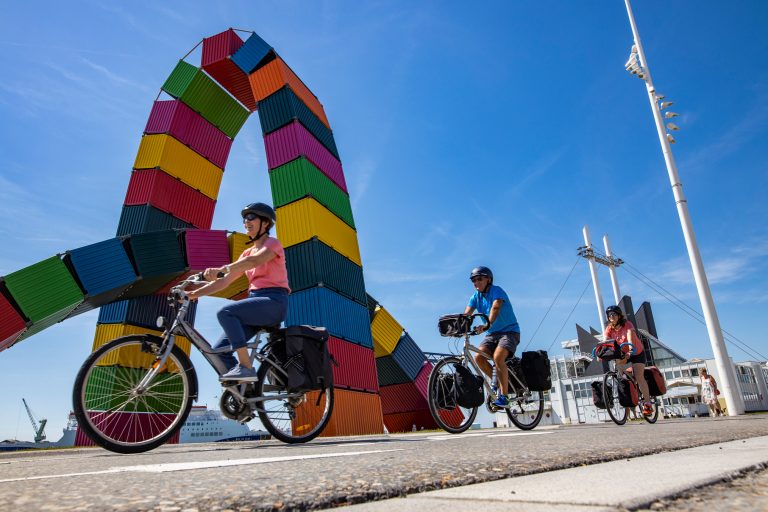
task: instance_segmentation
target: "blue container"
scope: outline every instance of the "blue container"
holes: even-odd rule
[[[117,323],[134,325],[153,329],[157,329],[156,320],[158,316],[163,316],[167,319],[171,318],[173,313],[165,295],[149,295],[128,300],[117,301],[102,307],[98,317],[98,323],[102,324]],[[186,319],[194,324],[197,302],[191,302]]]
[[[273,48],[254,32],[230,58],[244,73],[249,74],[259,67],[266,57],[274,55]]]
[[[367,308],[324,287],[316,287],[289,294],[288,314],[285,322],[286,326],[295,325],[304,325],[324,326],[334,336],[368,348],[373,348],[369,316]]]
[[[379,383],[379,387],[410,382],[413,380],[406,374],[394,360],[392,356],[384,356],[376,359],[377,373]]]
[[[392,354],[393,359],[397,364],[408,376],[411,380],[415,380],[424,363],[426,360],[426,356],[416,344],[414,340],[405,332],[401,337]]]
[[[64,261],[74,273],[86,296],[86,300],[102,294],[123,290],[133,283],[137,278],[132,265],[121,240],[115,238],[69,251],[65,254]]]

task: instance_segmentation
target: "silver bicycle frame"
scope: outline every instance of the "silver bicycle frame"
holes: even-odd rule
[[[469,342],[470,334],[466,333],[464,336],[463,359],[467,361],[475,371],[475,373],[483,378],[485,388],[488,394],[492,395],[492,382],[490,377],[482,371],[472,355],[473,352],[481,355],[486,359],[493,362],[493,358],[473,345]],[[530,391],[527,386],[523,384],[517,374],[504,363],[504,367],[508,370],[508,374],[514,377],[517,382],[517,388],[521,389],[525,389],[524,396],[526,397],[530,396]],[[499,368],[496,368],[498,380]],[[510,382],[508,382],[508,387],[507,392],[509,393],[509,386]]]

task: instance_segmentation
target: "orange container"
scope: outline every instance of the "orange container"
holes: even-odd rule
[[[260,101],[276,92],[287,84],[291,89],[312,112],[330,129],[329,124],[322,105],[317,98],[281,58],[277,57],[272,61],[249,75],[249,80],[255,99]]]
[[[211,295],[215,297],[237,300],[247,297],[247,292],[249,287],[249,283],[245,275],[242,275],[225,289]],[[248,236],[244,234],[235,232],[228,236],[228,244],[231,263],[237,261],[244,250],[251,246],[246,244],[249,240]]]
[[[407,432],[425,430],[434,430],[439,428],[435,422],[428,408],[423,410],[383,415],[384,421],[387,429],[390,433],[401,432]]]
[[[382,434],[384,422],[379,394],[334,389],[334,408],[330,420],[321,435],[325,437],[376,434]],[[293,421],[293,428],[297,429],[304,425],[315,425],[321,410],[314,406],[317,399],[318,392],[307,393],[307,400],[296,412],[296,417]]]

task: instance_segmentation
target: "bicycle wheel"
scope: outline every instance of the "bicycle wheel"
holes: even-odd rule
[[[446,357],[437,362],[432,369],[428,382],[428,402],[430,413],[439,427],[450,433],[461,433],[467,430],[472,424],[477,414],[478,407],[466,408],[458,406],[455,402],[454,390],[452,384],[455,380],[455,369],[453,365],[462,365],[462,360],[457,357]]]
[[[653,424],[657,421],[659,412],[658,403],[656,398],[652,397],[651,401],[652,413],[649,415],[642,414],[642,416],[648,423]],[[643,403],[641,397],[641,404]],[[641,408],[641,414],[642,412],[642,406]]]
[[[627,409],[619,403],[619,380],[615,372],[607,372],[604,377],[603,382],[603,388],[604,398],[608,413],[612,420],[618,425],[622,425],[626,423],[627,417]]]
[[[76,377],[73,392],[73,409],[79,426],[93,442],[111,451],[121,453],[137,453],[154,449],[172,438],[181,429],[191,409],[193,396],[197,395],[197,383],[195,371],[189,358],[178,346],[174,346],[165,364],[151,381],[139,388],[139,384],[156,362],[162,340],[156,336],[144,335],[134,335],[115,339],[105,344],[89,356],[83,364]]]
[[[255,396],[264,400],[257,403],[257,412],[263,426],[276,438],[283,442],[292,444],[308,442],[316,437],[323,431],[331,417],[334,403],[334,394],[332,385],[322,393],[318,391],[311,391],[303,393],[289,393],[283,378],[274,370],[272,365],[266,362],[259,367],[257,374],[258,379],[255,385]],[[285,398],[288,394],[293,395],[289,398]]]
[[[522,396],[508,400],[510,404],[509,409],[505,409],[508,417],[515,426],[523,430],[530,430],[536,427],[539,423],[543,415],[544,405],[544,401],[543,392],[537,391],[529,391],[529,396]]]

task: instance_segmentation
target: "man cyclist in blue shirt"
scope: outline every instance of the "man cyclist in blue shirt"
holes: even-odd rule
[[[470,278],[476,290],[469,300],[464,314],[468,315],[476,311],[486,315],[489,321],[487,325],[481,325],[475,328],[476,333],[488,332],[478,349],[492,357],[497,368],[505,368],[505,360],[513,355],[520,341],[520,328],[506,292],[500,287],[493,284],[493,275],[490,269],[484,266],[478,266],[471,271]],[[506,371],[497,371],[498,388],[497,397],[492,403],[498,407],[505,408],[510,405],[507,397],[508,385],[508,376]],[[492,368],[487,358],[477,353],[475,360],[482,371],[492,378]]]

